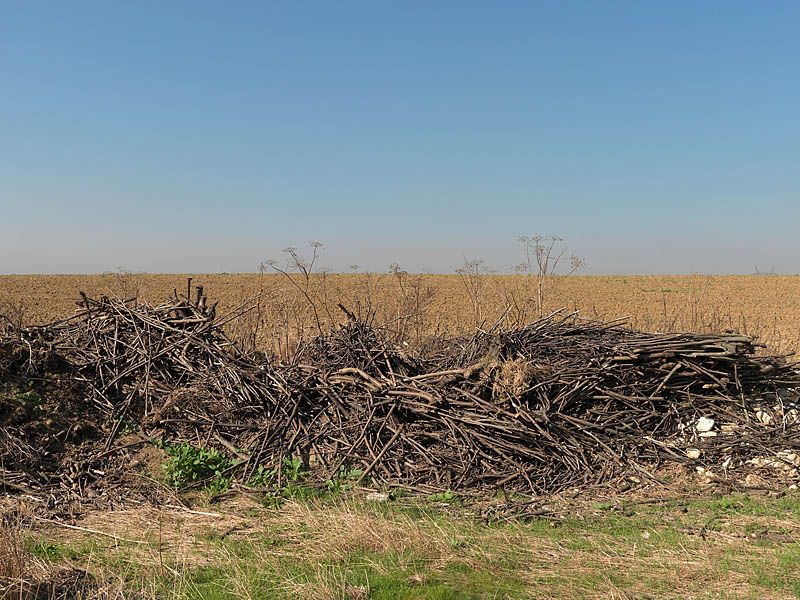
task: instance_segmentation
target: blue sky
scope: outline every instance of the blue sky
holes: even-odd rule
[[[800,273],[800,2],[390,2],[334,2],[0,2],[0,272],[100,272],[118,267],[153,272],[254,271],[260,261],[315,238],[327,244],[323,264],[342,271],[352,264],[382,272],[394,261],[411,271],[451,272],[466,258],[482,257],[495,269],[508,270],[521,259],[517,235],[538,233],[562,235],[587,262],[586,273],[753,272],[754,268]]]

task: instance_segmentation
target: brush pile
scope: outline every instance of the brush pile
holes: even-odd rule
[[[545,493],[618,481],[647,479],[664,462],[691,464],[729,479],[776,472],[795,480],[800,462],[800,419],[794,389],[800,386],[800,374],[782,358],[757,356],[753,340],[741,335],[655,334],[557,313],[517,330],[480,332],[471,337],[433,341],[413,353],[388,343],[380,330],[349,315],[348,325],[302,345],[288,363],[245,353],[224,333],[224,326],[246,309],[219,319],[199,289],[195,300],[177,297],[157,307],[131,300],[81,298],[80,311],[70,319],[0,335],[0,481],[0,489],[57,503],[123,496],[130,483],[132,454],[153,441],[213,448],[230,458],[226,473],[244,487],[258,474],[272,473],[274,486],[281,486],[286,459],[300,461],[310,480],[323,484],[347,470],[358,484],[398,486],[425,492],[443,491]]]

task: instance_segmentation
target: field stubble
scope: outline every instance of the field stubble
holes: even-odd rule
[[[193,277],[193,285],[204,285],[210,302],[217,302],[222,313],[251,301],[254,309],[231,324],[233,335],[263,351],[286,355],[298,342],[347,319],[337,305],[341,303],[359,316],[373,315],[375,323],[395,332],[398,341],[418,342],[432,335],[451,335],[470,332],[476,327],[490,327],[502,319],[504,325],[519,326],[539,316],[535,277],[523,275],[420,275],[398,272],[391,274],[312,274],[307,281],[299,276],[292,281],[279,274],[144,274],[120,272],[94,275],[0,275],[0,314],[31,324],[40,324],[71,315],[81,290],[92,296],[106,295],[142,298],[159,303],[173,293],[186,294],[187,277]],[[651,331],[735,332],[755,336],[773,352],[787,353],[800,351],[800,308],[794,299],[800,297],[800,276],[574,276],[548,278],[542,313],[564,308],[588,318],[608,319],[627,318],[631,327]]]

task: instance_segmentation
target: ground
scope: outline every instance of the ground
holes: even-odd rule
[[[311,500],[288,500],[281,506],[266,506],[252,497],[234,494],[210,506],[197,498],[191,509],[176,505],[88,513],[69,527],[38,518],[20,530],[25,548],[45,563],[82,568],[115,587],[146,592],[157,598],[182,599],[293,598],[390,599],[537,598],[800,598],[800,497],[794,493],[720,494],[708,488],[681,492],[665,489],[653,496],[555,498],[547,505],[553,512],[545,516],[487,521],[476,516],[475,507],[459,498],[423,498],[370,501],[362,494],[335,495]]]

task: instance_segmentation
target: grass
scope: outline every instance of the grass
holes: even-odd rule
[[[564,518],[485,524],[470,516],[470,505],[441,507],[424,498],[375,503],[345,494],[307,500],[288,500],[273,510],[242,497],[192,512],[148,508],[88,515],[80,525],[120,536],[124,541],[53,527],[40,527],[24,532],[25,549],[42,561],[81,568],[103,579],[114,578],[123,589],[148,591],[153,597],[171,599],[312,598],[348,599],[587,598],[800,598],[800,496],[773,498],[732,495],[646,504],[591,503],[575,508]]]
[[[0,527],[0,581],[16,579],[24,575],[26,569],[24,552],[20,544],[16,530],[12,528]]]

